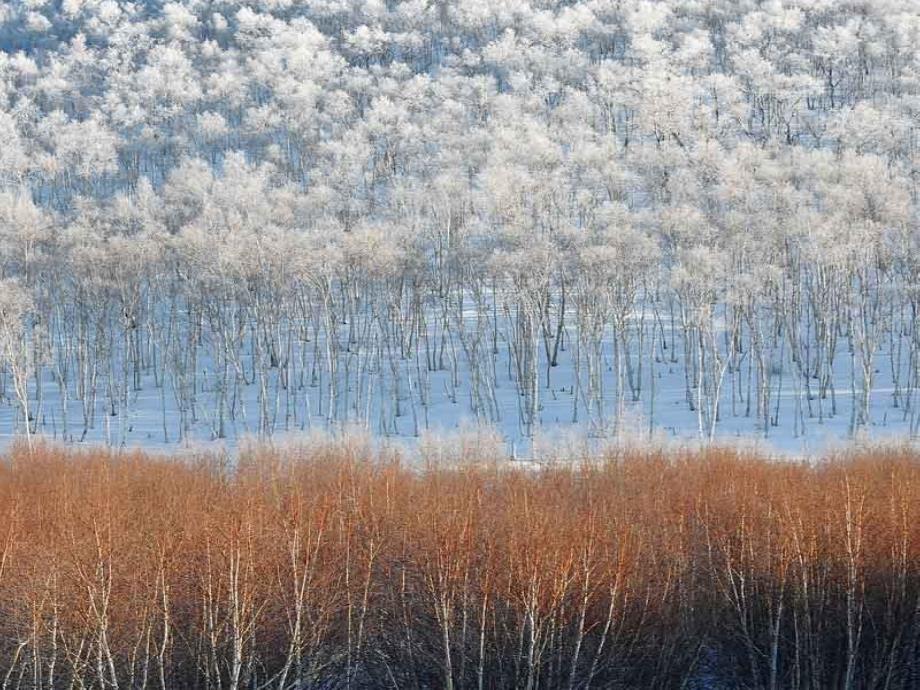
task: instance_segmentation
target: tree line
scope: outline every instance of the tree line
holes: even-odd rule
[[[465,416],[501,426],[511,436],[532,437],[550,415],[607,436],[638,415],[651,431],[673,419],[660,400],[665,379],[679,381],[683,417],[701,439],[715,437],[726,419],[744,419],[747,431],[802,436],[830,420],[851,433],[889,424],[916,436],[920,351],[917,207],[919,24],[910,1],[850,2],[523,2],[510,6],[473,2],[111,3],[72,1],[6,6],[0,20],[0,275],[3,279],[3,389],[21,433],[112,442],[228,437],[359,423],[381,434],[416,435],[443,419]]]
[[[376,454],[359,443],[327,442],[287,449],[248,448],[233,467],[217,456],[169,457],[21,446],[5,458],[0,469],[0,673],[8,688],[570,688],[606,687],[913,688],[920,680],[920,508],[918,458],[911,452],[881,451],[802,464],[713,449],[698,453],[621,453],[533,470],[516,470],[484,447],[427,455],[423,467],[406,465],[395,454]]]

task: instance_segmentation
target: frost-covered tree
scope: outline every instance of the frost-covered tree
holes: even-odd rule
[[[31,408],[31,395],[29,389],[29,381],[33,366],[33,354],[26,322],[32,309],[31,297],[28,291],[22,287],[16,279],[5,279],[0,284],[0,356],[7,371],[16,402],[20,409],[22,418],[22,425],[29,448],[32,449],[33,423]]]

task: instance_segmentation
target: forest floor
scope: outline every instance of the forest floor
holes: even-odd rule
[[[284,390],[277,370],[270,372],[269,393],[270,437],[288,442],[312,433],[360,433],[372,437],[376,443],[413,447],[422,437],[493,434],[500,438],[508,457],[525,458],[559,454],[566,446],[602,448],[611,444],[653,443],[659,445],[697,446],[701,440],[699,417],[688,405],[686,379],[681,354],[676,361],[643,362],[641,399],[635,402],[627,388],[618,416],[612,353],[605,352],[605,397],[601,414],[587,420],[583,401],[576,402],[575,366],[571,347],[560,353],[558,366],[541,370],[539,416],[532,433],[527,432],[519,411],[521,397],[511,375],[508,348],[501,348],[495,359],[499,421],[479,419],[473,411],[470,375],[460,360],[456,386],[452,386],[449,369],[430,371],[427,406],[402,393],[401,414],[386,422],[380,408],[385,400],[375,374],[352,378],[347,386],[353,402],[331,422],[327,410],[321,411],[321,388],[310,384],[294,385],[291,394]],[[910,412],[894,406],[892,366],[888,352],[877,353],[869,423],[851,434],[850,355],[841,351],[835,362],[834,391],[836,415],[830,398],[810,401],[797,389],[790,362],[778,363],[771,375],[770,423],[766,426],[747,403],[751,375],[746,364],[736,374],[726,372],[713,442],[786,456],[809,457],[847,447],[880,443],[917,443],[910,436],[912,421]],[[182,448],[234,450],[245,439],[259,438],[259,387],[255,382],[242,386],[235,420],[227,419],[224,439],[216,434],[215,377],[204,354],[199,360],[195,415],[181,439],[178,404],[170,383],[158,387],[149,371],[142,374],[139,389],[130,391],[125,411],[113,408],[101,382],[91,425],[85,425],[83,406],[71,390],[64,420],[61,391],[50,370],[44,370],[40,405],[33,386],[34,433],[54,441],[164,450]],[[8,397],[0,403],[0,445],[7,444],[24,430],[16,400]],[[354,394],[359,385],[365,391],[363,400]]]

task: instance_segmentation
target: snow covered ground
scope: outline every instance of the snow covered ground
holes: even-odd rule
[[[602,419],[586,422],[583,404],[576,405],[574,357],[571,345],[560,353],[558,365],[542,375],[538,424],[529,438],[519,417],[519,392],[510,373],[508,348],[502,346],[494,357],[497,375],[496,396],[500,417],[497,423],[487,423],[473,413],[468,366],[460,356],[456,389],[452,389],[449,369],[426,372],[427,405],[418,394],[418,377],[413,382],[414,362],[407,361],[399,386],[400,413],[388,419],[386,409],[393,404],[387,389],[393,377],[372,370],[350,378],[346,395],[344,378],[339,380],[340,413],[333,420],[323,406],[321,385],[307,378],[286,387],[279,370],[270,370],[265,389],[270,428],[261,438],[296,440],[312,433],[362,432],[379,442],[414,446],[420,437],[491,434],[500,438],[506,455],[521,458],[554,454],[553,448],[591,448],[618,441],[693,444],[701,442],[698,414],[688,405],[682,352],[672,358],[661,356],[643,376],[641,399],[634,402],[627,390],[619,416],[614,395],[605,396]],[[106,397],[107,377],[102,373],[92,423],[85,431],[83,406],[70,391],[65,413],[60,387],[48,368],[43,371],[41,397],[33,387],[34,433],[54,441],[166,450],[181,447],[233,450],[242,439],[259,438],[260,397],[258,380],[241,386],[235,418],[226,420],[224,438],[217,438],[217,379],[203,347],[194,381],[194,410],[185,412],[189,432],[180,438],[180,414],[174,380],[160,376],[160,386],[148,370],[140,377],[141,385],[130,392],[124,408]],[[809,456],[858,442],[911,442],[912,414],[894,405],[890,352],[877,352],[869,424],[851,436],[850,356],[840,351],[835,362],[836,414],[831,414],[831,399],[823,401],[824,415],[818,415],[818,400],[811,400],[811,415],[804,393],[797,392],[789,363],[772,371],[771,423],[767,426],[748,409],[742,394],[749,374],[747,367],[725,374],[714,440],[720,444],[741,444],[784,455]],[[25,430],[16,400],[10,396],[0,404],[0,437],[5,445]],[[611,343],[605,344],[604,386],[613,391],[615,375]]]

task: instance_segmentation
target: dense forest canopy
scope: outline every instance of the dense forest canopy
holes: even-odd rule
[[[835,419],[850,433],[899,420],[907,434],[920,430],[920,236],[917,211],[920,132],[920,18],[915,0],[682,0],[552,2],[540,0],[145,2],[28,0],[0,5],[0,334],[7,426],[22,432],[117,442],[211,438],[357,422],[381,434],[415,434],[438,419],[466,417],[500,425],[508,436],[529,437],[550,417],[606,434],[638,414],[647,428],[688,423],[692,434],[711,439],[734,418],[746,432],[769,433],[772,426],[798,438]],[[671,384],[679,389],[680,412],[660,409]]]

